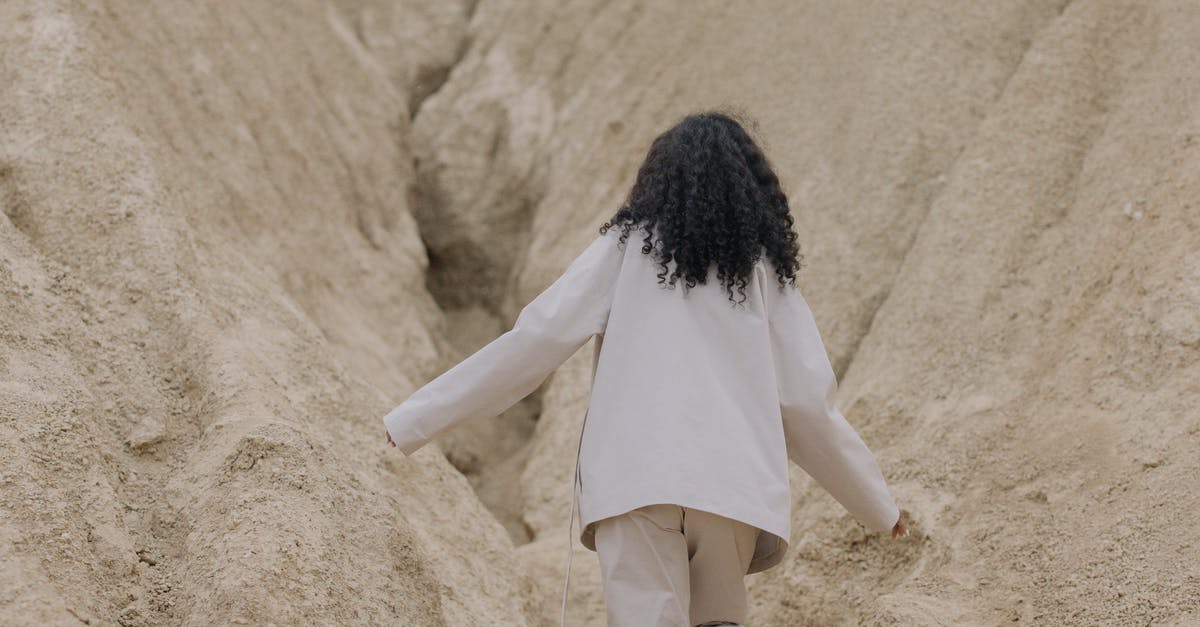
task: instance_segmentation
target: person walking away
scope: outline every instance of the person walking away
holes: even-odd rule
[[[907,527],[871,451],[836,407],[837,383],[811,311],[795,280],[802,259],[787,198],[765,155],[734,114],[710,111],[687,115],[653,141],[624,203],[562,274],[519,313],[513,328],[418,390],[384,417],[389,442],[409,456],[440,432],[469,419],[499,414],[529,394],[590,339],[596,338],[589,402],[581,430],[572,495],[579,497],[580,543],[598,554],[607,622],[611,627],[743,625],[749,608],[743,576],[777,566],[787,552],[792,524],[788,461],[797,463],[869,530],[907,536]],[[568,528],[573,542],[575,503]],[[567,591],[564,587],[562,619],[565,623]]]

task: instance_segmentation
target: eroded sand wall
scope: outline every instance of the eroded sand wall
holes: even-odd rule
[[[590,345],[547,382],[528,446],[490,459],[481,443],[528,418],[466,426],[444,443],[484,477],[497,521],[435,444],[406,461],[382,445],[381,412],[462,355],[464,331],[482,343],[555,277],[620,202],[650,139],[685,112],[733,103],[753,115],[798,217],[806,266],[801,279],[842,382],[841,407],[873,448],[916,530],[903,544],[868,536],[796,467],[793,551],[781,567],[751,578],[752,624],[1177,622],[1200,620],[1200,525],[1196,523],[1200,386],[1200,210],[1197,206],[1200,9],[1185,1],[678,3],[506,1],[396,5],[379,1],[209,5],[19,1],[0,4],[0,244],[0,622],[248,623],[557,624],[575,438],[586,400]],[[604,624],[595,555],[577,546],[572,575],[572,624]]]

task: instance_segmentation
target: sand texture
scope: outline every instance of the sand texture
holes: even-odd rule
[[[651,138],[690,111],[734,104],[753,116],[795,211],[806,265],[800,276],[841,381],[840,407],[874,450],[915,532],[904,542],[869,535],[795,465],[793,548],[779,567],[750,577],[751,625],[1200,624],[1200,6],[1190,0],[951,2],[545,0],[206,2],[4,0],[0,19],[0,624],[270,624],[557,625],[575,449],[590,373],[590,343],[530,397],[499,416],[460,426],[407,459],[385,444],[381,417],[408,393],[509,327],[520,308],[554,279],[620,203]],[[575,542],[568,624],[605,624],[596,555]]]

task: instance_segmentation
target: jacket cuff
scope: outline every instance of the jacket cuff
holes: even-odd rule
[[[873,520],[868,525],[865,521],[864,524],[871,532],[879,533],[888,532],[892,529],[899,518],[900,514],[899,508],[893,500],[889,506],[885,508],[880,518]]]
[[[383,420],[386,429],[398,449],[403,452],[405,456],[410,456],[425,445],[429,440],[429,438],[414,434],[411,430],[405,432],[397,428],[394,423],[395,415],[390,412]],[[408,437],[404,437],[404,433],[408,433]]]

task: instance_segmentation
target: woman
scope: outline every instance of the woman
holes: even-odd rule
[[[654,140],[625,202],[560,277],[521,311],[512,329],[420,389],[384,417],[389,441],[409,455],[438,433],[466,419],[500,413],[537,388],[554,369],[595,336],[591,393],[582,431],[576,469],[581,525],[580,543],[598,554],[609,625],[741,625],[748,611],[743,576],[778,565],[788,548],[791,520],[788,459],[800,465],[870,531],[907,535],[906,525],[868,448],[835,406],[836,380],[810,310],[794,281],[801,260],[788,202],[765,156],[735,117],[719,111],[688,115]],[[626,246],[636,231],[642,246]]]

